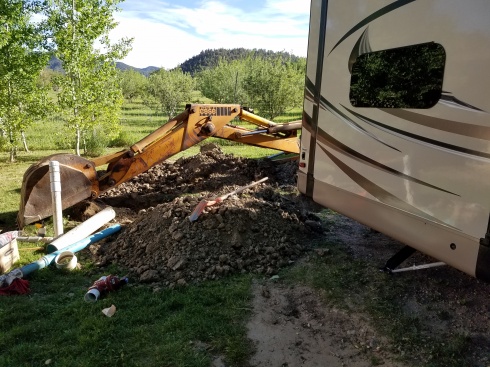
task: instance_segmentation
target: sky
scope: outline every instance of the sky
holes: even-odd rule
[[[221,48],[230,49],[236,48],[259,49],[288,52],[297,56],[306,57],[310,0],[180,0],[176,1],[160,0],[126,0],[118,5],[122,11],[112,14],[119,24],[111,33],[112,43],[124,37],[133,38],[132,51],[121,61],[131,66],[141,68],[149,66],[162,67],[168,69],[175,67],[204,50]]]

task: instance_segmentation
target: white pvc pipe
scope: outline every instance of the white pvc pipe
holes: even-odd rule
[[[436,262],[434,263],[421,265],[417,265],[419,266],[414,265],[410,267],[392,270],[391,272],[394,273],[408,271],[412,271],[424,269],[441,266],[446,265],[446,263],[442,262]]]
[[[29,236],[23,237],[25,236],[21,236],[17,237],[17,240],[21,242],[25,242],[34,243],[39,242],[48,243],[53,241],[54,239],[54,237],[43,237],[33,236]]]
[[[82,239],[87,237],[103,226],[105,224],[111,220],[115,218],[116,213],[112,207],[107,207],[84,222],[79,225],[68,232],[57,238],[47,246],[47,252],[50,253],[60,250]]]
[[[50,180],[51,188],[52,204],[53,214],[54,236],[57,237],[63,234],[64,230],[63,229],[62,204],[61,193],[61,188],[60,167],[58,161],[50,161],[49,164]]]

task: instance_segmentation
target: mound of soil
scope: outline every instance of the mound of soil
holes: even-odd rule
[[[309,203],[297,194],[295,186],[296,162],[277,163],[269,160],[251,160],[224,154],[215,144],[203,146],[200,154],[171,163],[166,162],[112,190],[101,198],[102,203],[114,207],[120,220],[126,223],[125,227],[113,241],[102,244],[96,250],[96,258],[101,265],[116,263],[129,269],[132,276],[142,282],[153,283],[157,286],[172,287],[218,278],[235,273],[252,273],[275,274],[278,269],[294,262],[324,230],[320,220],[310,210]],[[229,197],[220,203],[207,207],[195,222],[190,222],[189,216],[201,200],[216,198],[264,177],[269,178],[265,182]]]

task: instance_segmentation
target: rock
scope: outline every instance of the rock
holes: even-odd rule
[[[158,280],[159,279],[159,275],[157,271],[155,270],[146,270],[140,277],[140,281],[144,283],[148,282],[154,282]]]
[[[318,233],[322,233],[323,232],[323,228],[321,222],[319,222],[311,220],[307,220],[304,222],[305,226]]]
[[[184,259],[180,259],[172,266],[172,270],[174,270],[174,271],[182,268],[185,263],[185,260]]]

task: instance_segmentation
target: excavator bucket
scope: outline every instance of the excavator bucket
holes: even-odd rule
[[[24,174],[21,190],[21,201],[17,221],[20,228],[53,215],[53,208],[49,168],[49,161],[58,161],[60,165],[62,209],[65,209],[98,193],[98,187],[97,174],[94,163],[89,160],[73,154],[55,154],[45,158],[30,167]]]

